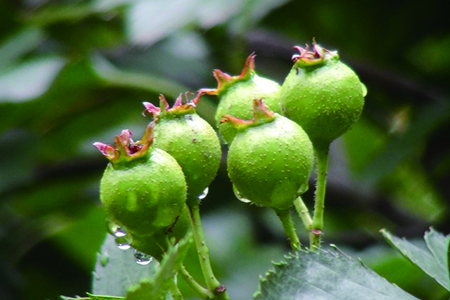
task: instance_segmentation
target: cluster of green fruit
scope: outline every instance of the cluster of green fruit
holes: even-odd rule
[[[201,89],[193,100],[178,98],[171,109],[162,95],[159,108],[150,103],[145,103],[145,112],[153,118],[141,140],[134,142],[129,131],[125,129],[115,140],[115,147],[99,143],[94,144],[110,161],[101,181],[100,194],[109,219],[114,224],[126,229],[126,235],[132,247],[159,259],[166,248],[168,238],[180,239],[191,225],[200,200],[219,169],[221,154],[220,142],[215,132],[207,122],[197,115],[196,106],[203,95],[216,95],[220,100],[215,117],[220,134],[229,145],[228,160],[228,174],[234,186],[236,196],[242,200],[274,209],[282,221],[294,248],[299,247],[299,242],[289,232],[289,210],[302,193],[308,189],[308,181],[314,165],[314,151],[318,157],[319,183],[322,169],[326,179],[326,160],[330,143],[348,130],[360,117],[364,103],[365,89],[354,72],[339,60],[337,53],[325,49],[313,42],[313,49],[296,47],[300,53],[292,57],[294,64],[282,86],[271,80],[258,76],[255,71],[253,54],[247,58],[243,71],[239,76],[231,76],[218,70],[213,71],[218,83],[217,89]],[[316,193],[316,211],[313,220],[307,221],[310,232],[320,236],[323,224],[323,200],[325,187],[323,183]]]

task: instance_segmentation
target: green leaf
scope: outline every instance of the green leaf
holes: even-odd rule
[[[134,44],[140,44],[151,45],[192,22],[197,18],[196,10],[201,1],[197,0],[156,0],[152,1],[138,1],[127,10],[126,19],[126,23],[128,39]]]
[[[381,231],[385,239],[404,256],[420,268],[427,274],[433,278],[446,289],[450,291],[449,263],[448,252],[450,241],[450,236],[445,236],[430,228],[430,231],[426,232],[424,238],[428,249],[424,249],[416,246],[405,239],[398,238],[385,230]]]
[[[45,34],[42,30],[35,28],[27,28],[17,33],[7,40],[0,45],[0,68],[2,69],[14,63],[23,55],[35,49],[39,45],[40,45],[45,38]]]
[[[320,250],[313,252],[306,250],[302,250],[286,257],[287,262],[275,263],[275,269],[268,272],[260,281],[259,291],[254,294],[254,298],[258,300],[291,300],[304,299],[327,300],[331,299],[354,300],[394,300],[417,299],[386,280],[365,266],[360,262],[356,261],[337,250]]]
[[[37,59],[23,63],[13,68],[6,72],[0,74],[0,102],[5,100],[13,102],[20,102],[33,99],[43,94],[50,86],[56,76],[65,64],[65,59],[58,57],[50,57],[43,59]]]
[[[174,282],[174,278],[186,255],[189,248],[193,241],[192,238],[192,234],[187,234],[177,245],[169,247],[156,273],[154,278],[146,278],[141,281],[141,283],[131,288],[130,289],[126,296],[126,300],[164,300],[171,286]]]
[[[93,278],[93,294],[102,295],[125,296],[127,292],[128,287],[138,284],[142,278],[145,278],[149,276],[152,265],[152,263],[146,266],[139,265],[135,261],[133,253],[133,250],[119,250],[112,235],[108,235],[97,258],[96,266]]]

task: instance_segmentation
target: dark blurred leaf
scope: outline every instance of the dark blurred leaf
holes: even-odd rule
[[[425,239],[428,249],[422,249],[409,242],[405,239],[401,239],[391,234],[386,230],[382,230],[382,234],[387,241],[404,256],[420,268],[426,273],[432,277],[450,292],[449,264],[448,259],[448,251],[450,243],[450,236],[445,236],[438,232],[432,229],[429,231],[425,233]]]
[[[45,33],[41,30],[36,28],[28,28],[14,35],[5,41],[0,45],[0,70],[14,63],[19,58],[24,54],[34,49],[42,42],[45,37]]]
[[[144,278],[138,285],[131,287],[126,296],[126,300],[164,300],[170,288],[174,283],[174,277],[182,264],[189,248],[193,241],[190,232],[185,237],[174,246],[170,246],[163,258],[154,278]]]
[[[417,299],[381,277],[361,263],[356,261],[336,250],[321,250],[314,252],[301,250],[286,257],[286,262],[277,263],[274,270],[269,271],[261,281],[259,290],[254,297],[259,300],[269,300],[324,299],[333,299],[358,300],[363,299],[384,300]]]
[[[8,71],[0,73],[0,102],[5,101],[20,102],[33,99],[40,96],[45,92],[46,92],[56,76],[65,64],[65,59],[58,57],[47,57],[49,58],[36,59],[25,62],[8,70]]]
[[[108,296],[98,295],[88,294],[87,293],[88,297],[75,297],[77,298],[61,296],[61,299],[64,300],[77,300],[75,299],[82,300],[115,300],[124,299],[124,297]]]
[[[94,269],[96,262],[97,253],[106,234],[105,217],[103,208],[99,206],[91,206],[88,211],[84,213],[82,217],[77,218],[72,224],[56,235],[51,239],[66,253],[73,257],[86,271],[90,271]]]
[[[122,6],[133,1],[131,0],[113,0],[109,1],[99,0],[97,1],[91,1],[91,3],[83,4],[76,3],[72,5],[49,5],[31,13],[24,15],[24,21],[37,26],[43,26],[54,23],[63,22],[71,22],[80,20],[96,14],[105,13]]]
[[[168,98],[175,99],[179,94],[190,90],[189,88],[170,80],[156,75],[140,73],[128,71],[123,71],[118,69],[102,57],[97,55],[93,60],[93,67],[98,76],[109,86],[140,90],[158,94],[163,94]],[[212,114],[215,110],[215,105],[209,101],[202,101],[197,110],[211,125],[215,122]]]
[[[450,110],[447,104],[443,105],[437,105],[429,106],[417,112],[417,116],[413,117],[405,132],[400,137],[394,136],[388,141],[384,150],[375,157],[364,169],[360,175],[368,180],[376,181],[392,171],[401,163],[417,151],[417,147],[421,146],[425,142],[427,137],[450,117]]]
[[[97,261],[93,277],[92,290],[93,294],[102,295],[125,296],[129,287],[138,284],[140,280],[149,276],[151,269],[156,262],[153,262],[146,266],[139,265],[135,261],[133,250],[122,250],[118,248],[114,237],[108,234],[100,252],[97,256]]]

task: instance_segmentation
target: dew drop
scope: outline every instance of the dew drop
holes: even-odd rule
[[[116,243],[118,248],[121,250],[127,250],[131,248],[131,245],[127,243]]]
[[[199,196],[198,194],[198,199],[200,200],[204,199],[207,195],[209,191],[209,190],[208,186]]]
[[[234,184],[233,186],[233,191],[237,199],[241,201],[242,202],[247,203],[251,203],[251,201],[243,197],[240,193],[235,186]]]
[[[108,231],[113,235],[118,238],[123,237],[126,235],[126,231],[121,227],[115,223],[111,221],[109,221],[108,224]]]
[[[140,265],[144,266],[149,264],[153,259],[150,255],[143,253],[137,250],[136,249],[134,254],[135,260],[135,262]]]
[[[119,237],[115,239],[115,240],[117,247],[121,250],[127,250],[131,248],[130,242],[125,238],[127,237]]]

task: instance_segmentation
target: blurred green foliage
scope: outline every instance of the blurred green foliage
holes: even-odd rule
[[[421,299],[448,299],[447,293],[383,242],[378,230],[385,227],[399,236],[420,237],[430,225],[445,233],[450,233],[449,202],[450,147],[447,143],[450,121],[448,82],[450,78],[450,31],[447,14],[440,1],[379,1],[365,2],[349,0],[308,2],[283,0],[98,0],[84,1],[30,0],[2,0],[0,4],[0,293],[1,299],[57,299],[59,295],[82,295],[89,290],[96,256],[106,234],[103,212],[98,201],[98,181],[107,162],[91,144],[96,141],[111,142],[121,129],[128,128],[139,138],[149,120],[141,116],[144,101],[156,102],[160,92],[173,99],[181,92],[216,86],[211,69],[218,68],[231,74],[239,73],[245,56],[254,51],[257,55],[256,71],[281,83],[290,69],[291,46],[309,43],[314,36],[323,47],[339,50],[341,58],[357,72],[369,91],[363,116],[351,131],[332,145],[327,202],[325,242],[335,244],[359,257],[375,271]],[[269,268],[271,260],[279,260],[289,249],[279,223],[268,211],[239,202],[233,195],[224,160],[222,167],[202,206],[205,230],[219,278],[226,284],[232,299],[249,299],[257,286],[258,276]],[[205,96],[199,108],[200,115],[212,124],[216,100]],[[186,257],[188,268],[196,267],[192,248]],[[314,181],[304,199],[311,207]]]

